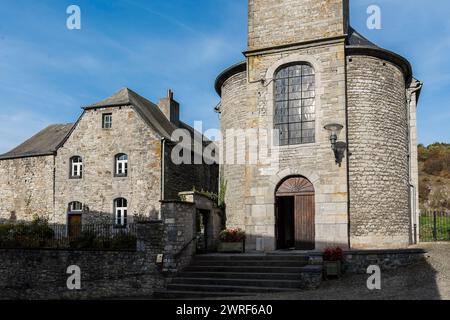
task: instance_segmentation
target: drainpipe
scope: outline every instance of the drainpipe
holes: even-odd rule
[[[163,137],[161,140],[161,169],[160,186],[161,184],[160,200],[164,200],[165,198],[165,194],[164,190],[165,184],[165,162],[166,138]]]
[[[418,224],[416,211],[417,209],[416,204],[417,190],[417,186],[413,185],[412,180],[412,176],[411,172],[412,168],[411,155],[411,126],[410,111],[412,99],[413,95],[421,89],[424,83],[413,79],[411,84],[407,90],[407,96],[406,94],[407,102],[407,124],[408,128],[407,133],[408,157],[408,173],[409,195],[409,200],[410,222],[410,243],[417,244],[417,230]],[[416,87],[410,87],[413,83]]]

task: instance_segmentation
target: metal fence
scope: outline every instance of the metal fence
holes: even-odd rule
[[[111,224],[86,224],[70,225],[39,223],[34,223],[7,224],[0,224],[0,248],[55,248],[85,250],[99,249],[110,250],[135,250],[137,241],[136,234],[136,225],[132,224],[125,226],[119,226]]]
[[[431,211],[429,212],[421,212],[420,217],[420,238],[422,242],[441,241],[450,241],[450,211]]]

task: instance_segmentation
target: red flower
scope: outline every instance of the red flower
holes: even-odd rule
[[[221,241],[224,242],[234,243],[235,242],[240,242],[244,241],[246,237],[245,233],[242,229],[238,228],[234,228],[230,229],[224,230],[219,235]]]
[[[324,261],[339,261],[343,260],[344,254],[343,250],[339,247],[335,247],[337,248],[329,248],[325,249],[323,257]]]

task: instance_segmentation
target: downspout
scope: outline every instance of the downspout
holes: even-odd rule
[[[412,169],[411,150],[412,152],[411,143],[412,143],[411,138],[411,106],[412,98],[422,87],[422,82],[413,79],[408,88],[406,92],[407,106],[407,134],[408,156],[408,184],[409,188],[408,192],[409,200],[408,208],[410,213],[410,244],[417,244],[417,232],[418,224],[416,212],[417,208],[416,206],[417,188],[413,183],[412,178]],[[413,84],[416,87],[412,87]]]
[[[166,138],[163,137],[161,140],[161,168],[160,187],[161,185],[160,199],[161,201],[165,199],[165,156],[166,146],[165,148],[166,142]]]
[[[56,162],[57,152],[55,152],[55,154],[53,156],[53,215],[52,220],[54,221],[56,214]]]

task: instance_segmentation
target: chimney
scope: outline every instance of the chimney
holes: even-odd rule
[[[173,90],[169,89],[165,98],[160,99],[158,105],[160,109],[165,115],[169,121],[173,123],[174,125],[179,126],[179,110],[180,106],[178,102],[173,99]]]

